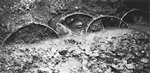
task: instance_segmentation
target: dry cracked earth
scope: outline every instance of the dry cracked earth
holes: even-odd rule
[[[150,0],[88,0],[0,0],[0,73],[150,73],[150,10]]]

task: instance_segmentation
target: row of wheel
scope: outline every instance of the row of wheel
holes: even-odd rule
[[[14,43],[34,43],[41,40],[50,39],[56,39],[61,37],[62,36],[66,36],[70,34],[71,35],[78,34],[87,33],[91,33],[98,32],[102,30],[113,29],[118,29],[127,28],[127,29],[133,26],[137,26],[141,25],[150,28],[150,24],[148,24],[150,19],[149,20],[150,15],[149,13],[138,9],[133,9],[125,13],[122,17],[122,18],[117,17],[108,15],[101,15],[97,17],[92,17],[94,16],[82,13],[77,12],[79,13],[68,14],[67,16],[60,18],[60,20],[56,23],[58,24],[53,25],[49,23],[47,24],[49,25],[36,23],[31,23],[28,25],[22,27],[16,30],[11,32],[4,40],[3,38],[2,45],[6,45]],[[2,33],[2,30],[1,31]]]

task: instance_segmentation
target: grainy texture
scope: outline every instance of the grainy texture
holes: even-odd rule
[[[150,73],[150,34],[149,15],[150,17],[149,8],[149,1],[147,0],[99,0],[0,0],[0,45],[0,63],[0,73]],[[86,32],[80,32],[84,30]]]

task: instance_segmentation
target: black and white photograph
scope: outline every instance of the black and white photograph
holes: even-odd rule
[[[0,0],[0,73],[150,73],[150,0]]]

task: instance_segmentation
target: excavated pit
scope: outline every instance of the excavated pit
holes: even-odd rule
[[[74,1],[72,0],[68,2],[66,3],[62,0],[55,1],[51,0],[44,0],[35,2],[31,0],[22,0],[20,5],[16,5],[16,7],[12,7],[2,6],[4,9],[0,8],[0,45],[0,63],[0,73],[150,73],[150,32],[149,28],[150,28],[149,18],[150,14],[147,10],[149,8],[141,8],[145,6],[139,5],[136,0],[137,5],[135,7],[131,5],[131,8],[125,8],[129,6],[121,5],[123,4],[128,5],[129,0],[96,0],[92,1],[88,0]],[[133,0],[130,4],[134,4]],[[2,10],[7,10],[3,12],[1,12]],[[1,4],[5,4],[4,2],[0,3]],[[12,4],[14,3],[9,2],[8,3]],[[69,2],[72,4],[69,6]]]

